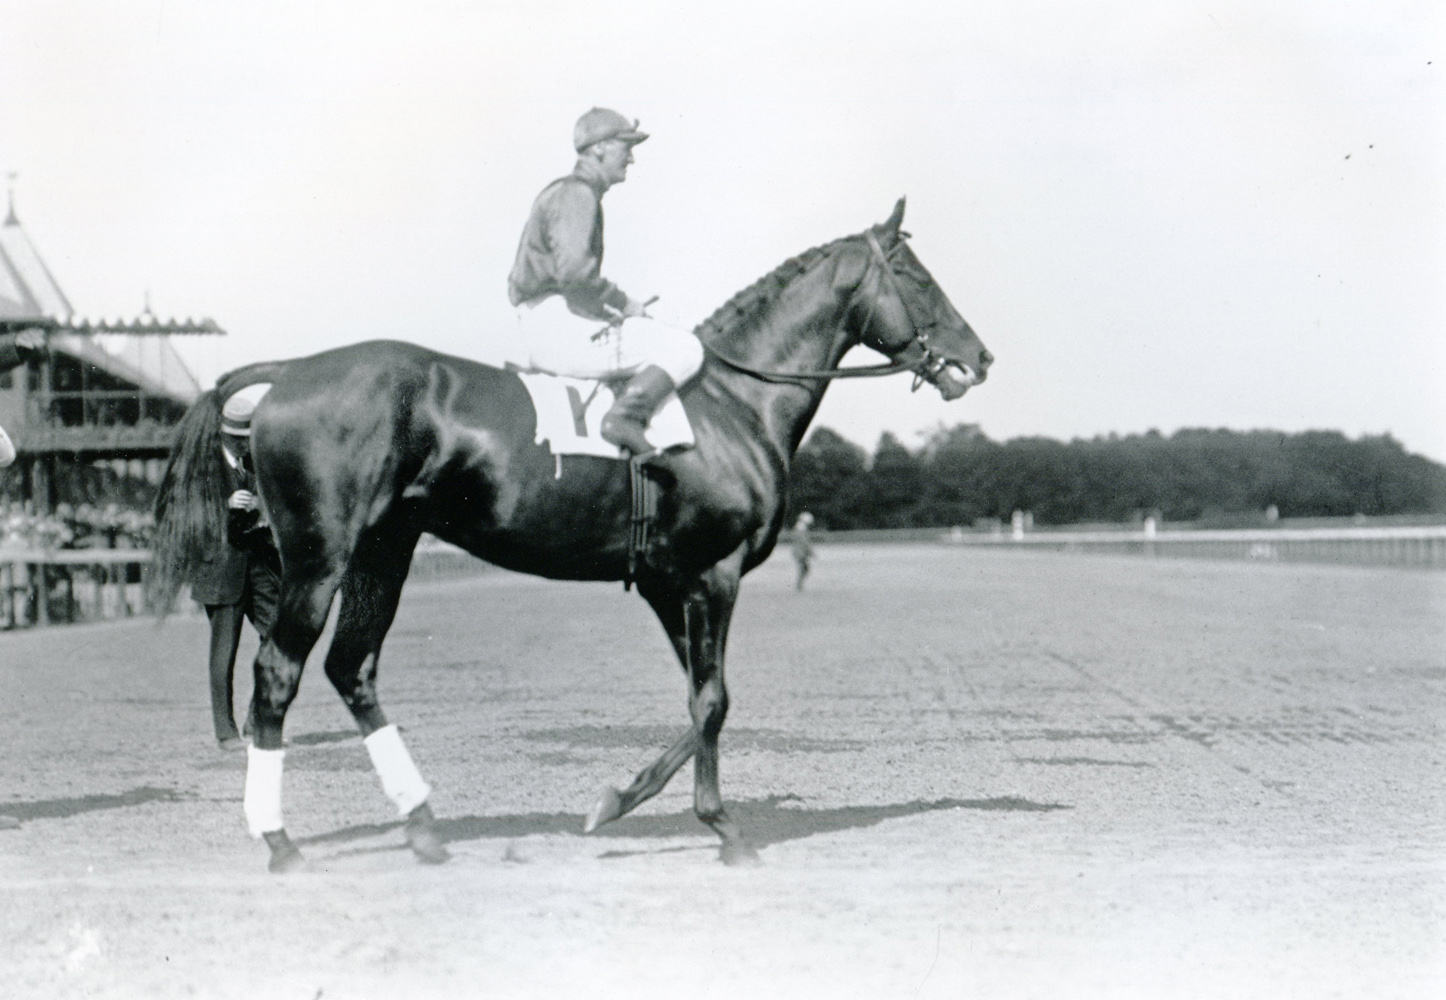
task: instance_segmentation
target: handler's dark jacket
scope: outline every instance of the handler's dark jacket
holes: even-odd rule
[[[549,184],[536,198],[523,232],[514,265],[508,280],[509,299],[513,305],[533,302],[553,294],[563,294],[571,311],[584,317],[606,321],[614,317],[605,306],[620,311],[627,305],[627,295],[600,274],[603,251],[603,217],[600,199],[606,187],[594,162],[582,158],[572,173]]]
[[[241,602],[245,591],[249,564],[254,560],[264,561],[279,569],[279,558],[269,526],[261,521],[260,512],[227,508],[227,541],[206,557],[205,561],[194,569],[190,582],[192,598],[203,605],[236,604]],[[243,469],[228,467],[229,487],[226,491],[227,498],[236,490],[255,491],[254,477]]]

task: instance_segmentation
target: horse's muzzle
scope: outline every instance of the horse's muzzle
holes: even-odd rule
[[[969,367],[957,362],[950,362],[939,371],[933,381],[944,401],[951,401],[964,395],[970,387],[980,382],[984,379]]]

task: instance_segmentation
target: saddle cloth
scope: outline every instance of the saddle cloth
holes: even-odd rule
[[[547,443],[555,455],[589,455],[614,459],[622,457],[619,448],[604,440],[599,433],[600,422],[613,404],[615,394],[605,385],[596,381],[532,373],[516,372],[531,397],[537,418],[535,443]],[[670,393],[651,420],[646,433],[647,441],[659,450],[693,445],[696,439],[678,394]]]

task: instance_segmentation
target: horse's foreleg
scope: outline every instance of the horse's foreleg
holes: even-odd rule
[[[639,773],[628,788],[620,791],[613,788],[606,788],[584,821],[584,833],[591,833],[602,824],[621,817],[660,792],[671,778],[698,749],[697,730],[692,729],[671,746],[652,764]]]
[[[364,743],[386,794],[406,820],[405,835],[410,848],[423,863],[445,862],[449,856],[433,828],[434,817],[427,800],[431,790],[412,759],[396,726],[389,724],[375,694],[380,646],[393,620],[411,558],[412,539],[398,533],[385,543],[362,544],[343,583],[337,630],[326,659],[325,672],[354,717],[364,737]]]
[[[607,789],[588,817],[585,829],[590,832],[602,823],[620,817],[661,790],[674,773],[691,757],[695,760],[695,814],[722,839],[722,859],[731,864],[758,860],[756,851],[748,845],[723,805],[718,779],[718,737],[726,717],[728,702],[722,667],[727,631],[737,594],[741,558],[737,557],[712,568],[686,596],[669,589],[640,587],[671,640],[689,680],[689,709],[694,725],[624,792]]]
[[[284,583],[280,597],[280,607],[275,627],[259,652],[255,664],[255,695],[256,725],[254,743],[248,749],[248,766],[243,805],[251,835],[265,840],[272,852],[268,868],[274,872],[291,871],[302,864],[302,857],[286,833],[282,816],[283,730],[285,715],[297,692],[305,661],[323,629],[339,573],[301,584]]]
[[[702,591],[692,596],[684,605],[686,664],[690,685],[689,706],[698,743],[694,764],[694,806],[697,817],[716,832],[722,841],[720,856],[727,865],[755,863],[759,860],[756,850],[745,841],[741,831],[724,806],[719,785],[718,739],[726,718],[729,703],[723,669],[727,633],[737,595],[738,574],[716,566],[705,578]]]
[[[696,728],[691,728],[655,761],[637,775],[631,785],[625,789],[606,788],[585,819],[584,832],[589,834],[603,824],[619,818],[660,792],[676,772],[697,752],[699,740]],[[639,591],[654,609],[686,671],[687,667],[687,646],[681,598],[675,590],[644,582],[639,585]]]

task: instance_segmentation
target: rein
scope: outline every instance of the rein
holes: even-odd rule
[[[916,327],[912,343],[919,345],[923,353],[917,360],[897,362],[886,364],[788,372],[770,371],[753,367],[729,357],[712,345],[703,343],[705,351],[728,367],[768,382],[779,383],[804,382],[815,379],[830,380],[834,379],[879,377],[912,371],[916,376],[913,388],[917,389],[927,377],[935,375],[947,365],[947,360],[935,354],[929,346],[925,335]],[[882,266],[881,274],[894,275],[889,259],[902,243],[902,239],[889,254],[885,254],[870,230],[865,234],[872,253],[869,265],[870,269],[876,263]],[[867,269],[844,312],[849,311],[868,277]],[[908,310],[896,288],[893,292],[908,316]],[[864,327],[872,320],[874,306],[871,302]],[[907,344],[900,351],[907,349]]]
[[[918,371],[924,360],[888,364],[790,372],[774,372],[753,368],[732,359],[705,343],[704,350],[728,367],[768,382],[806,381],[812,379],[831,379],[877,377],[890,375],[908,371]]]

